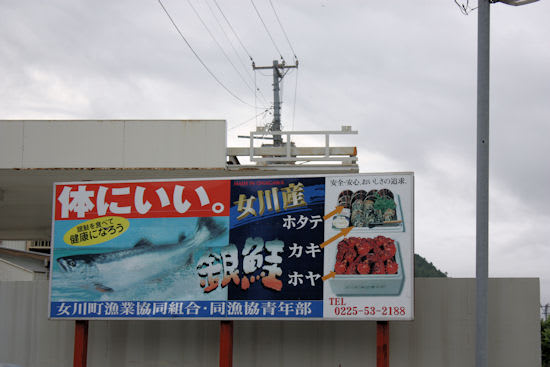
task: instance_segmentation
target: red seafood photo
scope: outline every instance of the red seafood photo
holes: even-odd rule
[[[351,237],[341,240],[338,244],[336,259],[334,270],[336,274],[397,274],[399,269],[395,256],[397,251],[394,239],[382,236],[378,236],[374,238],[367,238]]]

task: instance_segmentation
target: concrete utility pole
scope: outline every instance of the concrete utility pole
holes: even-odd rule
[[[477,151],[476,174],[476,350],[475,367],[488,367],[488,266],[489,202],[489,121],[490,57],[490,3],[500,2],[510,5],[516,6],[528,4],[539,0],[478,0],[478,38],[477,51],[478,55],[477,66]]]
[[[274,108],[273,120],[271,126],[270,131],[281,131],[281,118],[280,111],[281,107],[280,96],[280,89],[279,84],[286,74],[283,69],[298,68],[298,59],[295,65],[286,65],[284,61],[280,64],[277,60],[273,60],[272,66],[255,66],[255,63],[252,64],[253,70],[264,69],[272,69],[273,77]],[[274,146],[282,146],[282,138],[280,134],[273,134],[273,142]]]
[[[490,38],[490,0],[478,0],[478,45],[477,76],[477,149],[476,230],[476,362],[475,367],[488,367],[488,258],[489,192],[489,92]]]

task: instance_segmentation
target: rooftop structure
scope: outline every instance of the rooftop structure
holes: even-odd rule
[[[274,132],[259,130],[251,133],[249,147],[227,147],[226,124],[225,120],[0,120],[0,240],[49,240],[51,230],[52,192],[54,182],[179,178],[233,176],[251,176],[273,174],[294,174],[298,171],[309,173],[353,173],[358,172],[356,147],[334,147],[329,145],[329,136],[337,134],[357,134],[348,126],[339,131],[321,132],[277,132],[287,140],[278,147],[260,144],[265,136]],[[291,142],[291,137],[306,134],[324,137],[324,143],[314,147],[301,147]]]

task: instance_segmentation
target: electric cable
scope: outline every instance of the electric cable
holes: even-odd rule
[[[276,50],[279,54],[281,59],[284,60],[284,58],[274,39],[259,12],[253,1],[254,0],[250,0],[251,3],[266,31],[274,46]]]
[[[161,0],[157,0],[169,19],[172,24],[180,36],[192,52],[193,54],[214,80],[232,96],[236,99],[242,103],[251,107],[256,108],[252,105],[243,100],[235,94],[222,83],[210,69],[200,57],[197,52],[196,52],[180,30]]]
[[[261,71],[262,70],[255,70],[255,72],[260,74],[261,75],[265,77],[270,77],[271,79],[272,75],[266,73]]]
[[[269,107],[271,108],[266,109],[252,117],[240,123],[229,128],[228,127],[228,131],[234,130],[235,129],[253,120],[253,119],[257,119],[258,116],[263,115],[265,116],[273,108]]]
[[[229,44],[235,55],[241,65],[243,69],[250,78],[252,82],[253,79],[249,72],[251,70],[243,63],[242,59],[230,38],[228,36],[226,31],[219,20],[212,7],[212,6],[209,1],[205,1],[206,4],[212,16],[213,17],[222,33]]]
[[[292,122],[292,130],[294,130],[295,115],[296,107],[297,96],[298,78],[298,68],[296,68],[295,82],[294,99],[293,103]]]
[[[218,47],[221,51],[226,59],[230,64],[243,82],[252,92],[253,89],[251,88],[253,88],[245,79],[234,64],[220,44],[215,37],[196,9],[192,4],[191,0],[187,0],[187,2],[206,30],[207,32]]]
[[[269,0],[269,2],[277,20],[286,39],[289,45],[289,46],[293,53],[295,60],[297,60],[296,52],[295,52],[293,47],[285,30],[282,24],[274,6],[272,2],[272,0]]]
[[[249,58],[252,63],[255,63],[253,58],[237,33],[229,20],[217,2],[217,0],[212,0],[233,34],[244,51]],[[249,69],[244,65],[236,49],[227,34],[227,33],[219,21],[212,8],[212,7],[208,1],[205,1],[213,17],[216,21],[221,30],[234,52],[242,66],[246,71],[247,75],[252,78],[248,72]],[[270,105],[262,90],[255,86],[256,91],[259,92],[262,102],[266,105]]]
[[[255,97],[255,102],[256,106],[257,104],[258,93],[257,92],[259,89],[257,85],[256,75],[254,72],[254,79]],[[256,126],[258,126],[258,121],[257,116],[259,115],[256,115]],[[256,109],[256,113],[258,110],[259,109]]]
[[[473,11],[475,10],[479,7],[473,7],[475,8],[470,7],[469,0],[466,0],[466,4],[462,4],[460,3],[456,0],[454,0],[455,3],[459,8],[463,15],[468,15]]]
[[[225,15],[221,8],[217,2],[217,0],[213,0],[216,6],[220,12],[233,33],[239,42],[239,43],[252,62],[254,61],[250,53],[246,48],[242,42],[240,38]]]

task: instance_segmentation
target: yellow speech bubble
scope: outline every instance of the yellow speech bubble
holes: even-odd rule
[[[124,233],[129,227],[130,223],[125,217],[107,216],[89,220],[78,224],[65,233],[63,238],[64,242],[72,246],[89,246],[99,244],[113,239]]]

